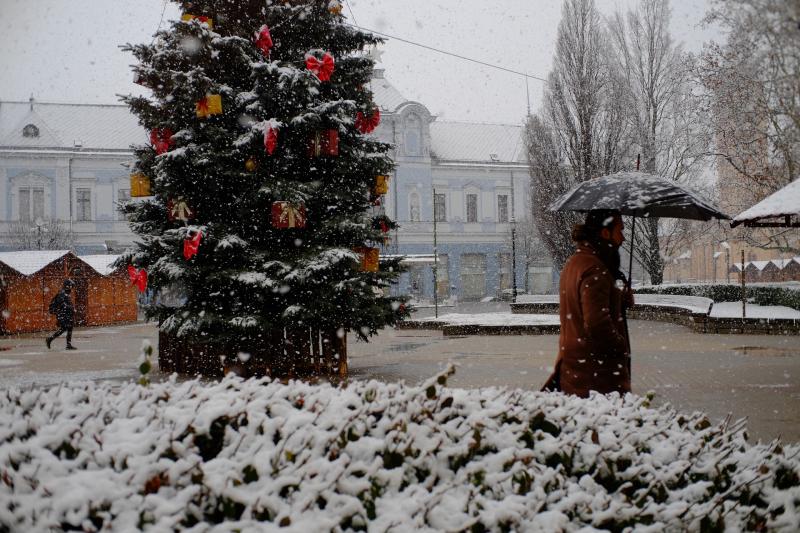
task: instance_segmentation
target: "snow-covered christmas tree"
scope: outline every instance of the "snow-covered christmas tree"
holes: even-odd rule
[[[163,370],[216,374],[241,365],[246,372],[279,375],[346,373],[346,331],[353,331],[364,339],[407,315],[403,299],[387,296],[387,288],[400,272],[398,260],[378,260],[378,248],[395,224],[385,216],[380,205],[393,164],[387,153],[389,146],[368,136],[381,119],[368,87],[374,63],[365,51],[380,40],[345,23],[338,0],[181,0],[182,19],[156,34],[152,43],[125,47],[140,61],[134,68],[137,82],[151,89],[151,96],[123,98],[151,134],[151,145],[137,147],[131,185],[134,199],[123,208],[139,241],[119,260],[127,265],[132,280],[160,297],[146,311],[160,326],[159,364]]]

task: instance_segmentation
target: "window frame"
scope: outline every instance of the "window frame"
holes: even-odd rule
[[[509,214],[509,194],[497,194],[497,223],[509,223],[510,219]],[[505,201],[505,205],[501,205],[501,199]]]
[[[447,222],[447,197],[446,193],[438,193],[438,192],[434,194],[434,204],[433,202],[434,210],[434,219],[437,223],[440,222]]]
[[[465,217],[466,223],[477,223],[479,220],[479,193],[467,192],[465,196]],[[474,205],[472,206],[474,211],[474,216],[470,216],[471,214],[470,200],[472,197],[474,200]]]
[[[75,222],[90,222],[93,220],[92,215],[92,189],[89,187],[75,187]],[[85,202],[86,206],[85,213],[82,204],[81,193],[86,192],[86,197]]]

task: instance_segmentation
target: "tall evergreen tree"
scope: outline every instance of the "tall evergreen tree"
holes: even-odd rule
[[[152,144],[135,148],[135,172],[149,179],[151,197],[130,201],[124,209],[139,241],[120,261],[146,271],[151,290],[168,289],[180,295],[180,306],[151,305],[147,316],[158,319],[161,331],[187,342],[235,343],[257,347],[277,332],[299,327],[352,331],[365,338],[408,314],[402,300],[384,294],[401,269],[398,260],[381,261],[377,272],[365,267],[364,248],[376,248],[394,224],[374,205],[380,201],[375,179],[392,171],[393,163],[387,154],[389,146],[366,135],[380,119],[369,88],[374,63],[363,51],[380,40],[345,23],[337,0],[182,0],[183,19],[156,34],[152,43],[125,47],[140,61],[133,69],[139,81],[153,90],[150,97],[123,97],[151,135]]]

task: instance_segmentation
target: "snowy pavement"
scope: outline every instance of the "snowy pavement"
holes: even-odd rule
[[[736,418],[748,416],[751,436],[765,440],[781,435],[788,441],[800,442],[800,411],[796,407],[800,398],[800,348],[796,337],[695,334],[683,326],[657,322],[631,321],[634,392],[642,394],[650,390],[656,391],[656,402],[669,402],[682,411],[704,410],[716,421],[731,413]],[[448,381],[452,387],[477,388],[487,386],[506,386],[531,390],[539,388],[550,372],[557,346],[557,335],[478,336],[442,337],[441,332],[386,329],[369,344],[350,339],[349,350],[351,377],[358,379],[373,378],[417,384],[441,370],[450,362],[457,364],[457,373]],[[91,380],[123,381],[138,378],[136,364],[143,338],[156,345],[157,331],[154,324],[136,324],[116,327],[76,330],[73,341],[79,350],[66,352],[63,337],[55,341],[53,350],[48,351],[44,345],[45,334],[0,338],[0,387]],[[496,308],[477,305],[473,308],[459,305],[459,312],[484,312]],[[496,310],[507,309],[507,304],[498,304]]]

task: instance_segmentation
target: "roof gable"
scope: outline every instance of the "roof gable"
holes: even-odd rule
[[[0,146],[30,146],[68,149],[81,148],[85,149],[130,150],[131,145],[144,144],[148,142],[148,135],[126,105],[67,104],[53,103],[7,102],[0,102]],[[40,127],[40,138],[23,138],[22,130],[28,122]]]
[[[22,275],[29,276],[36,273],[52,263],[71,253],[69,250],[38,250],[36,251],[28,251],[0,252],[0,263],[4,264]]]
[[[21,118],[0,141],[0,145],[7,146],[61,146],[62,142],[42,118],[35,110],[31,110]],[[34,125],[38,130],[38,135],[34,136],[24,136],[24,130],[29,125]]]

